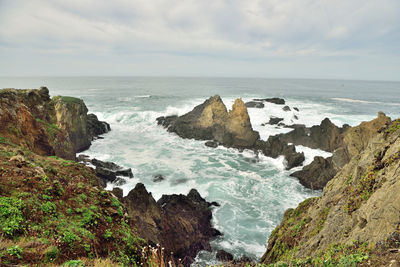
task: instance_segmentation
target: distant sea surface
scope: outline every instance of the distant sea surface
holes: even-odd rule
[[[0,77],[0,88],[36,88],[47,85],[51,95],[67,95],[82,98],[92,113],[111,124],[112,131],[93,143],[90,149],[82,153],[103,160],[112,161],[133,169],[134,177],[122,186],[125,195],[139,182],[143,182],[157,200],[164,194],[182,193],[187,194],[191,188],[196,188],[207,201],[216,201],[222,205],[213,210],[213,224],[224,236],[212,242],[213,248],[226,250],[238,257],[245,255],[258,259],[265,253],[268,235],[279,224],[286,209],[295,207],[298,203],[306,198],[319,195],[319,191],[308,190],[289,174],[298,169],[285,170],[283,158],[274,159],[262,156],[257,157],[253,152],[220,147],[213,149],[205,146],[203,141],[182,139],[157,125],[155,119],[160,116],[171,115],[182,115],[211,96],[219,94],[229,110],[235,98],[241,97],[245,102],[255,98],[280,97],[285,99],[291,111],[285,112],[280,105],[268,104],[262,109],[249,109],[250,118],[254,129],[260,132],[261,138],[266,140],[269,136],[290,130],[273,126],[261,126],[272,116],[282,117],[285,124],[301,123],[310,126],[318,124],[327,116],[337,125],[349,124],[353,126],[376,117],[379,110],[394,118],[400,117],[400,82],[329,80],[259,79],[229,78],[177,78],[103,77]],[[297,151],[304,151],[306,158],[305,164],[310,163],[316,155],[329,156],[328,152],[297,146]],[[216,263],[214,253],[201,252],[196,260],[199,266]],[[153,175],[162,174],[166,179],[161,182],[153,182]],[[108,190],[115,185],[109,183]]]

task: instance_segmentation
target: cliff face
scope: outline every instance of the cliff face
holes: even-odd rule
[[[359,128],[352,129],[344,139],[349,148],[349,154],[354,156],[324,188],[323,193],[320,197],[309,199],[299,204],[297,208],[286,211],[282,222],[272,233],[268,242],[268,248],[262,259],[262,263],[271,263],[281,261],[291,261],[313,257],[308,262],[318,263],[318,260],[326,260],[328,252],[336,248],[338,256],[353,253],[365,255],[369,254],[371,262],[380,261],[378,253],[385,253],[387,248],[399,248],[400,240],[399,224],[400,196],[400,120],[385,124],[389,121],[381,114],[375,121],[361,124]],[[383,129],[378,133],[374,130],[377,125],[381,125],[384,120]],[[333,258],[329,260],[341,260]]]
[[[87,108],[81,99],[69,97],[55,97],[50,100],[49,91],[45,86],[37,90],[26,90],[6,89],[0,90],[0,134],[8,138],[14,143],[21,145],[33,151],[42,155],[54,155],[68,159],[75,159],[75,153],[87,149],[90,145],[92,140],[99,134],[107,132],[111,128],[105,123],[96,121],[92,118],[88,120]],[[104,126],[102,131],[94,127],[100,123]]]

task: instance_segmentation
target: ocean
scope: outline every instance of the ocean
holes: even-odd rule
[[[288,175],[301,167],[286,171],[284,165],[283,158],[272,159],[246,150],[242,151],[221,147],[215,149],[204,146],[204,141],[183,139],[157,125],[156,117],[168,115],[182,115],[211,96],[219,94],[229,110],[235,99],[239,97],[246,101],[256,98],[279,97],[284,98],[291,111],[283,111],[282,106],[268,103],[263,109],[252,108],[248,109],[253,128],[259,132],[262,139],[266,140],[268,136],[290,131],[290,129],[270,125],[262,126],[272,116],[282,117],[285,124],[303,124],[310,126],[318,124],[327,117],[340,126],[346,123],[353,126],[377,116],[379,110],[394,118],[400,117],[400,82],[327,80],[216,78],[107,77],[0,77],[0,88],[36,88],[47,85],[51,95],[66,95],[82,98],[91,112],[111,124],[112,131],[104,135],[104,139],[96,140],[84,154],[132,168],[134,177],[121,187],[126,195],[139,182],[143,183],[157,200],[164,194],[187,194],[191,188],[197,189],[206,200],[218,202],[222,206],[214,208],[212,223],[224,235],[212,242],[213,248],[226,250],[238,258],[245,255],[258,260],[265,253],[268,235],[279,224],[286,209],[295,207],[302,200],[322,193],[304,188],[297,180]],[[297,151],[304,151],[306,158],[305,164],[310,163],[317,154],[328,158],[329,152],[297,146]],[[214,253],[201,252],[195,260],[198,266],[216,263]],[[160,182],[154,182],[153,177],[160,174],[166,178]],[[108,184],[107,189],[112,189],[113,184]]]

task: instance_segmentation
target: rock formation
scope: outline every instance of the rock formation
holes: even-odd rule
[[[324,159],[320,157],[316,157],[310,165],[304,167],[303,169],[290,175],[299,178],[300,183],[309,188],[316,189],[322,189],[328,181],[332,179],[341,168],[350,161],[350,159],[356,155],[366,147],[372,137],[376,135],[384,126],[391,122],[391,119],[380,111],[377,118],[368,122],[363,122],[358,126],[352,127],[346,126],[339,128],[326,119],[322,122],[320,126],[314,126],[308,129],[304,127],[297,128],[293,131],[278,137],[281,139],[314,148],[318,148],[333,152],[331,157]]]
[[[191,112],[179,117],[175,116],[163,117],[157,118],[158,123],[168,129],[168,131],[173,132],[184,138],[191,138],[201,140],[213,140],[227,147],[246,148],[252,148],[259,138],[259,134],[252,129],[246,106],[241,99],[237,99],[233,105],[231,110],[228,112],[220,97],[217,95],[208,99],[202,104],[195,107]]]
[[[308,199],[303,202],[295,209],[286,210],[282,223],[271,233],[268,243],[268,248],[261,261],[266,264],[281,261],[291,262],[292,258],[299,262],[307,262],[312,265],[325,264],[348,260],[352,257],[354,262],[370,259],[368,265],[375,266],[388,266],[392,257],[397,257],[400,246],[399,218],[400,202],[400,120],[390,122],[386,116],[379,114],[378,118],[349,130],[344,138],[348,155],[352,155],[351,159],[323,189],[323,193],[320,197]],[[378,133],[375,129],[383,124],[383,128]],[[334,250],[336,254],[328,254]],[[387,251],[393,250],[395,254]],[[364,256],[370,254],[369,258]]]
[[[181,195],[163,195],[161,199],[156,202],[150,192],[149,194],[143,184],[139,183],[134,189],[129,192],[127,196],[123,198],[123,203],[125,203],[128,209],[128,213],[132,219],[132,226],[136,228],[139,235],[145,239],[148,243],[153,245],[160,244],[168,253],[173,252],[176,260],[180,259],[185,266],[189,266],[194,260],[194,258],[201,249],[211,251],[209,240],[221,234],[219,231],[211,227],[211,219],[212,215],[210,207],[211,204],[205,201],[196,190],[192,189],[187,196]]]
[[[267,102],[279,105],[283,105],[285,104],[285,100],[281,98],[274,97],[274,98],[257,99],[253,99],[254,101]]]
[[[261,102],[255,101],[248,101],[250,102],[246,102],[245,104],[247,108],[264,108],[265,105]]]
[[[241,99],[236,99],[229,113],[220,97],[217,95],[208,99],[202,104],[197,106],[190,112],[182,116],[170,116],[157,118],[158,124],[167,128],[169,132],[173,132],[184,138],[191,138],[201,140],[213,140],[214,142],[206,143],[207,146],[214,147],[219,144],[229,147],[244,149],[244,148],[256,150],[261,150],[265,155],[276,158],[283,154],[286,159],[288,169],[300,165],[304,160],[304,154],[296,152],[295,147],[286,143],[275,137],[270,137],[267,141],[259,140],[259,133],[253,130],[247,110],[247,108]]]
[[[50,100],[49,91],[45,86],[39,89],[26,90],[6,89],[0,90],[0,124],[2,125],[0,133],[14,142],[30,149],[42,155],[55,155],[64,158],[71,159],[75,159],[75,153],[86,149],[90,146],[92,140],[98,135],[106,132],[110,129],[108,123],[96,121],[96,117],[91,115],[88,121],[87,109],[82,100],[70,97],[55,97]],[[99,128],[99,124],[103,125],[102,129]]]

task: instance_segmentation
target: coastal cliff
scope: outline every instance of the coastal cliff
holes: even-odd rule
[[[0,265],[12,265],[63,264],[77,266],[133,266],[137,265],[154,266],[165,264],[170,260],[173,265],[190,266],[199,250],[211,250],[210,239],[222,234],[211,226],[211,204],[204,200],[194,188],[186,195],[165,195],[157,202],[141,183],[137,184],[124,198],[121,190],[116,188],[111,192],[104,190],[106,180],[100,171],[104,166],[115,170],[114,175],[124,174],[128,177],[133,177],[131,169],[124,169],[111,162],[104,162],[94,159],[90,160],[96,170],[76,161],[75,153],[88,148],[94,139],[110,130],[110,126],[105,122],[99,121],[94,114],[88,114],[88,109],[81,99],[71,97],[57,96],[51,99],[47,87],[26,90],[8,89],[0,90],[0,196]]]
[[[377,119],[371,122],[362,124],[357,128],[350,129],[344,140],[352,157],[349,161],[325,187],[321,196],[305,200],[295,209],[287,210],[281,223],[271,234],[268,241],[268,249],[260,261],[265,264],[283,262],[296,265],[309,266],[327,264],[335,265],[340,263],[355,264],[365,261],[372,266],[388,266],[392,263],[399,264],[399,254],[400,234],[399,230],[400,190],[400,120],[391,122],[381,113]],[[382,126],[379,131],[375,131],[376,125]]]

